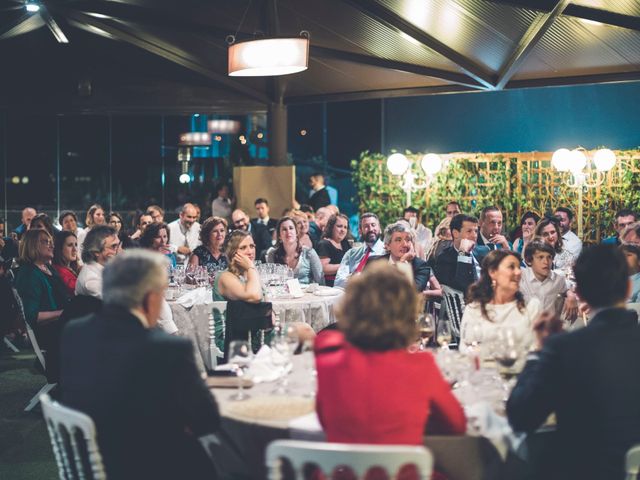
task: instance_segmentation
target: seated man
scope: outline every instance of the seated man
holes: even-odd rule
[[[190,203],[183,204],[183,206],[178,218],[167,225],[170,245],[175,248],[178,263],[183,264],[195,248],[200,245],[199,232],[200,234],[200,225],[197,220],[198,214],[196,207]]]
[[[620,248],[626,258],[629,270],[630,279],[632,286],[631,293],[627,303],[640,303],[640,245],[636,244],[623,244]]]
[[[474,255],[480,263],[489,251],[497,249],[511,249],[512,246],[502,232],[503,226],[503,215],[499,208],[495,206],[486,206],[481,212],[479,222],[479,228]]]
[[[385,252],[383,243],[380,239],[380,226],[378,217],[373,213],[369,212],[364,214],[360,217],[359,226],[359,233],[364,245],[358,247],[352,248],[345,253],[341,261],[334,283],[335,287],[345,288],[347,282],[351,275],[361,273],[369,258],[383,255]]]
[[[153,218],[150,213],[142,213],[139,217],[136,226],[136,231],[129,237],[133,240],[139,240],[139,239],[145,231],[146,227],[154,223]]]
[[[621,235],[621,240],[622,244],[627,244],[640,245],[640,222],[635,222],[625,227]]]
[[[626,227],[637,221],[637,217],[634,211],[626,209],[622,209],[616,213],[615,218],[614,227],[616,234],[612,236],[606,238],[602,240],[602,244],[615,245],[620,245],[621,243],[620,237]]]
[[[478,237],[478,220],[474,217],[463,214],[458,214],[451,219],[450,228],[453,239],[453,245],[443,250],[441,254],[436,257],[435,264],[435,274],[441,283],[466,294],[468,287],[479,278],[479,262],[474,255],[475,242]]]
[[[423,259],[426,259],[426,250],[432,242],[432,231],[420,222],[420,214],[419,210],[413,207],[406,207],[403,211],[403,219],[407,221],[416,232],[416,243],[418,247],[418,256]]]
[[[367,265],[379,262],[385,262],[400,267],[405,273],[410,270],[416,290],[423,293],[428,296],[441,296],[440,284],[425,261],[417,257],[415,251],[415,233],[407,222],[402,220],[389,225],[385,228],[384,235],[384,244],[387,254],[381,256],[369,258]]]
[[[550,245],[543,241],[534,239],[526,245],[524,252],[524,260],[529,268],[523,269],[520,284],[520,290],[527,303],[532,298],[537,298],[541,305],[541,310],[559,314],[563,313],[569,321],[575,320],[578,312],[578,304],[577,299],[571,290],[568,290],[565,276],[552,269],[555,251]]]
[[[61,346],[61,403],[89,414],[96,424],[98,442],[108,478],[137,479],[215,478],[213,466],[196,437],[219,430],[220,417],[213,397],[203,382],[195,365],[192,345],[189,340],[169,335],[155,327],[167,285],[167,263],[163,255],[143,250],[128,250],[112,260],[104,269],[103,286],[104,309],[100,313],[70,322],[63,332]]]
[[[558,218],[563,240],[563,248],[568,250],[576,259],[582,248],[582,242],[578,236],[571,230],[571,226],[574,216],[572,211],[565,207],[558,207],[554,213],[554,216]]]
[[[235,209],[231,215],[232,225],[232,230],[237,229],[237,230],[248,231],[251,235],[255,244],[256,259],[261,259],[266,252],[272,245],[272,238],[266,226],[259,224],[253,224],[245,211],[241,209]]]
[[[624,479],[624,458],[626,451],[640,440],[640,329],[636,312],[624,309],[630,288],[627,263],[622,252],[612,246],[600,245],[583,250],[574,267],[577,294],[595,314],[584,328],[568,333],[552,335],[559,327],[558,319],[544,315],[534,323],[539,351],[530,355],[507,404],[507,416],[515,431],[535,432],[553,411],[556,415],[558,444],[564,446],[556,457],[550,460],[558,477],[585,480]]]
[[[75,295],[85,295],[102,298],[102,272],[106,263],[117,253],[120,242],[114,228],[103,225],[99,225],[92,228],[86,236],[83,243],[82,258],[84,265],[81,270],[76,283]]]
[[[251,220],[252,225],[261,225],[265,227],[269,232],[272,238],[275,239],[275,229],[277,224],[277,220],[273,218],[270,218],[270,209],[269,204],[266,198],[259,198],[255,200],[254,204],[256,211],[257,217]]]

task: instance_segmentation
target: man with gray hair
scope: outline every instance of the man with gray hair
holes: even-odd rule
[[[168,335],[156,326],[167,285],[167,261],[161,254],[143,250],[129,250],[117,256],[105,266],[103,274],[103,310],[99,313],[70,322],[63,332],[61,346],[61,398],[63,403],[86,413],[94,420],[107,475],[111,478],[129,479],[148,478],[215,478],[213,465],[198,441],[198,437],[218,431],[221,417],[214,399],[204,383],[195,365],[193,347],[189,340]]]
[[[84,265],[80,272],[77,279],[75,291],[75,295],[85,295],[102,298],[102,272],[106,263],[117,253],[120,243],[115,229],[109,226],[102,225],[98,225],[89,230],[83,243],[82,258]]]
[[[395,265],[407,273],[411,272],[415,286],[417,291],[430,295],[441,295],[440,286],[437,280],[433,275],[431,269],[427,264],[427,262],[417,257],[415,250],[415,233],[407,221],[401,220],[387,226],[384,232],[384,246],[388,254],[377,257],[371,257],[366,265],[379,261],[385,261],[390,264]],[[431,290],[428,290],[430,281],[432,283]]]

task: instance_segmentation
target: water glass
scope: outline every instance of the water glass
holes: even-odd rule
[[[247,340],[235,340],[230,343],[229,350],[229,358],[228,363],[234,366],[238,377],[238,389],[237,393],[229,397],[230,400],[237,401],[245,400],[251,397],[243,391],[243,383],[242,381],[245,373],[244,369],[248,368],[253,357],[253,353]]]

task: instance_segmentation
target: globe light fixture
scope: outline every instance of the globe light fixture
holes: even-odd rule
[[[410,166],[410,163],[406,156],[400,153],[394,153],[388,157],[387,162],[387,167],[391,174],[398,176],[403,175],[407,170]]]
[[[616,157],[615,153],[611,150],[606,148],[597,150],[593,157],[593,161],[595,166],[597,170],[602,172],[606,172],[612,169],[615,165],[616,161]]]
[[[394,153],[388,157],[386,165],[388,170],[392,175],[401,177],[400,186],[406,195],[406,206],[411,206],[411,196],[413,192],[426,188],[433,178],[433,176],[441,170],[443,166],[443,162],[440,156],[432,153],[424,155],[421,160],[420,165],[426,176],[426,181],[422,183],[416,183],[417,175],[412,171],[413,161],[409,160],[406,156],[400,153]]]
[[[586,167],[587,163],[587,158],[584,152],[580,149],[575,149],[570,152],[568,159],[568,166],[569,170],[573,173],[580,173]]]
[[[306,70],[308,66],[308,59],[309,43],[308,32],[301,32],[301,37],[270,38],[258,39],[235,42],[235,37],[231,36],[231,42],[228,48],[228,76],[234,76],[250,77],[257,76],[276,76],[293,74]]]
[[[551,162],[554,168],[560,172],[565,172],[569,171],[569,168],[571,151],[565,148],[562,148],[555,151],[552,157]]]
[[[190,175],[186,173],[184,173],[179,176],[179,182],[182,184],[186,184],[190,183],[191,179]]]
[[[427,175],[434,175],[443,169],[443,162],[440,156],[436,154],[431,153],[424,155],[421,161],[421,166]]]

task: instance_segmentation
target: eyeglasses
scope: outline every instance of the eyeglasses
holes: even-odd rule
[[[40,240],[40,244],[43,245],[49,246],[53,247],[54,246],[54,242],[50,240],[48,240],[42,239],[44,240]]]

